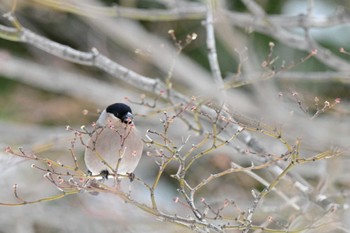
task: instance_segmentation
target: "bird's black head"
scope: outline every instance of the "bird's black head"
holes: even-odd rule
[[[106,112],[109,113],[113,114],[115,117],[119,118],[122,122],[127,123],[131,123],[133,119],[132,112],[131,108],[127,105],[122,103],[117,103],[110,105],[106,108]]]

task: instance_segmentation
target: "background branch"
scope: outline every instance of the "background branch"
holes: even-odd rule
[[[148,1],[122,1],[114,2],[94,0],[81,1],[71,0],[18,1],[1,1],[0,13],[5,16],[0,22],[0,137],[2,173],[1,177],[0,224],[5,232],[61,232],[115,232],[116,228],[124,232],[164,231],[165,226],[168,232],[241,232],[262,231],[271,232],[304,231],[347,232],[349,199],[348,184],[349,127],[348,88],[349,54],[346,42],[334,38],[345,38],[350,17],[344,5],[331,5],[339,10],[330,13],[320,12],[318,7],[326,3],[310,1],[295,14],[287,1],[272,4],[254,0],[196,2],[184,0]],[[87,174],[82,155],[86,141],[101,109],[113,102],[125,102],[131,106],[136,116],[136,124],[143,137],[145,145],[144,155],[131,184],[127,178],[115,183],[113,179],[101,182],[98,177]],[[339,35],[335,29],[340,26],[343,30]],[[325,33],[334,37],[330,40],[326,38]],[[19,217],[22,225],[16,224]]]

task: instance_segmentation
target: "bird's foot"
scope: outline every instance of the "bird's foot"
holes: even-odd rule
[[[109,175],[109,171],[107,170],[102,170],[100,173],[100,174],[103,179],[103,180],[107,180]]]
[[[135,174],[131,172],[132,173],[125,173],[127,174],[130,181],[131,183],[135,178]]]

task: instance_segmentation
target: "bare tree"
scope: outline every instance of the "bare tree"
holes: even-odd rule
[[[313,29],[327,29],[349,24],[349,14],[342,8],[329,15],[319,15],[315,13],[317,3],[311,0],[301,14],[292,16],[267,12],[268,5],[263,6],[252,0],[242,0],[239,4],[225,1],[123,1],[118,4],[104,5],[100,1],[44,0],[27,2],[7,1],[0,4],[5,17],[0,24],[1,41],[13,41],[27,52],[16,56],[16,48],[2,48],[0,74],[5,77],[36,88],[96,104],[102,108],[112,103],[124,101],[132,106],[137,113],[137,123],[145,142],[144,155],[133,182],[123,179],[116,170],[108,181],[88,174],[82,159],[82,152],[96,125],[86,116],[97,117],[89,104],[83,112],[81,126],[69,125],[55,128],[55,138],[48,140],[54,127],[37,126],[29,129],[3,121],[0,129],[6,154],[1,155],[1,166],[4,171],[3,196],[0,206],[11,212],[15,205],[28,211],[21,225],[14,231],[39,232],[52,227],[58,232],[94,232],[102,229],[108,232],[158,230],[176,232],[180,225],[189,231],[202,232],[348,232],[348,183],[345,178],[349,172],[346,166],[349,146],[349,110],[347,104],[348,93],[339,91],[333,96],[312,93],[304,87],[325,83],[342,88],[348,87],[349,69],[347,49],[339,44],[337,50],[323,45],[311,34]],[[53,207],[53,215],[45,215],[46,211],[31,211],[31,206],[50,207],[41,202],[64,203]],[[5,145],[9,141],[22,142],[24,131],[33,141],[16,149],[14,145]],[[34,180],[24,177],[30,173],[44,176]],[[5,231],[10,232],[12,226],[8,218],[2,217],[7,223]],[[15,183],[11,195],[8,185],[13,179]],[[67,214],[67,207],[71,202],[75,207]],[[14,178],[24,180],[24,185],[18,185]],[[100,220],[97,226],[87,219]],[[116,218],[119,224],[108,220]],[[28,171],[29,165],[36,170]],[[67,217],[60,218],[63,212]],[[94,196],[85,193],[100,194]]]

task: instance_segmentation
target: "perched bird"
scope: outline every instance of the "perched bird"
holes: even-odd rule
[[[121,103],[116,103],[107,107],[100,115],[96,123],[96,130],[92,133],[85,150],[85,163],[91,175],[100,175],[106,179],[110,175],[128,175],[132,181],[134,176],[133,173],[138,164],[142,154],[143,148],[143,142],[134,124],[133,119],[132,110],[128,105]]]

